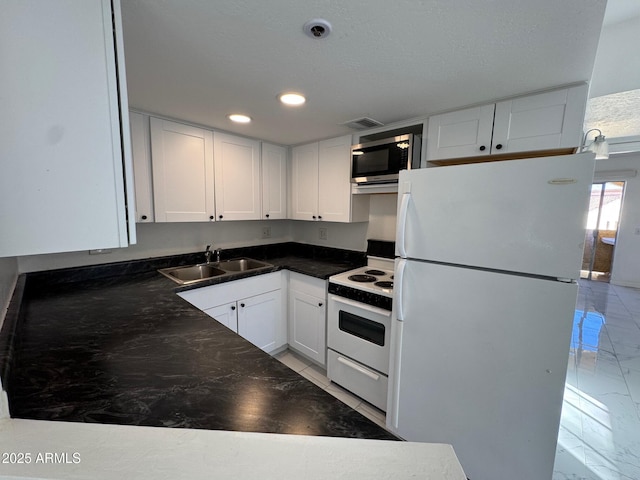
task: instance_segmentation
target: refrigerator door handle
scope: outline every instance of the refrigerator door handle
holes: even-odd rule
[[[394,303],[395,307],[396,317],[398,321],[404,321],[403,302],[403,285],[404,271],[406,267],[407,259],[400,259],[398,262],[398,267],[396,273],[396,282],[397,288],[395,288],[396,297]]]
[[[397,223],[396,238],[396,242],[398,250],[399,256],[406,259],[405,237],[405,233],[407,220],[408,210],[411,195],[408,191],[402,194]]]

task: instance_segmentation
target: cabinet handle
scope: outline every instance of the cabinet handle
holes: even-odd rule
[[[311,217],[314,219],[316,219],[316,216],[314,215]]]
[[[322,301],[321,303],[320,301],[318,304],[319,307],[322,307],[323,305]]]
[[[265,218],[269,218],[269,214],[264,215],[267,217]]]
[[[503,149],[501,148],[503,147],[502,144],[497,144],[496,147],[497,150]]]
[[[231,308],[232,312],[234,310],[236,310],[236,306],[231,306]]]
[[[321,220],[322,218],[322,216],[318,216],[318,219]]]
[[[481,151],[484,151],[486,148],[487,147],[483,145],[479,147],[480,152]]]
[[[223,219],[223,215],[219,215],[219,219]]]
[[[214,218],[213,214],[212,216],[211,214],[209,217],[210,220],[213,220]]]
[[[141,218],[142,220],[146,220],[148,218],[147,215],[142,215]]]
[[[243,308],[246,306],[244,305],[246,304],[242,303],[239,305]]]

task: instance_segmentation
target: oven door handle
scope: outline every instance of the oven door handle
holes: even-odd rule
[[[372,379],[373,380],[378,381],[381,375],[376,374],[365,368],[353,362],[352,361],[341,356],[338,356],[337,360],[344,365],[353,369]]]
[[[391,312],[387,310],[381,308],[358,302],[335,295],[331,294],[330,297],[334,302],[354,307],[374,313],[386,316],[389,316]]]

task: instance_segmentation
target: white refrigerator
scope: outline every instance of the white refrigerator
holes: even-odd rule
[[[405,440],[452,444],[468,477],[472,480],[550,480],[552,476],[577,290],[577,281],[581,264],[589,194],[594,171],[594,154],[581,154],[402,171],[399,177],[397,251],[394,292],[387,426]]]

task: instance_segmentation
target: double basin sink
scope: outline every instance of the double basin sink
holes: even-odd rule
[[[226,276],[248,271],[272,268],[272,264],[248,258],[239,258],[224,261],[185,266],[167,268],[158,270],[162,274],[177,283],[183,285],[195,283],[217,277]]]

